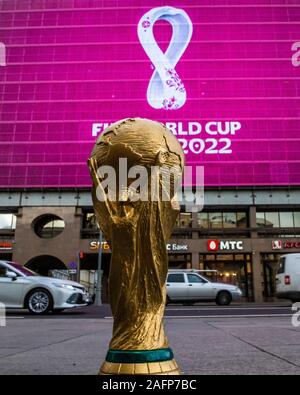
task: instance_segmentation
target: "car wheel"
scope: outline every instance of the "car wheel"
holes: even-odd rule
[[[227,291],[221,291],[217,296],[216,300],[216,304],[220,306],[227,306],[231,304],[232,298],[231,294]]]
[[[171,301],[168,295],[166,298],[166,305],[170,304]]]
[[[26,301],[26,307],[29,311],[31,314],[40,315],[47,314],[52,308],[53,303],[52,298],[49,292],[43,289],[36,289],[32,291],[31,291],[29,295],[27,296]]]

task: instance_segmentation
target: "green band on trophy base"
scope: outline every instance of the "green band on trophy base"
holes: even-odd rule
[[[174,357],[172,350],[169,348],[163,348],[165,349],[149,350],[109,350],[106,357],[106,362],[119,363],[140,363],[171,361]]]

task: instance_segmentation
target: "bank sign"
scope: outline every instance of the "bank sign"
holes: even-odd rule
[[[168,252],[187,252],[188,250],[188,245],[186,244],[169,243],[165,245]],[[98,241],[91,241],[89,247],[90,245],[90,250],[99,250],[100,244],[100,242]],[[105,241],[104,240],[101,244],[101,250],[107,251],[110,252],[110,248],[109,244]]]
[[[0,187],[82,187],[91,185],[86,163],[96,138],[106,126],[120,119],[139,116],[163,122],[179,140],[186,156],[186,163],[191,166],[204,165],[206,186],[265,185],[299,185],[300,120],[299,13],[300,5],[294,0],[289,0],[276,4],[259,0],[237,1],[193,0],[156,0],[145,2],[138,0],[125,0],[53,1],[0,1],[0,47],[3,58],[0,69]]]

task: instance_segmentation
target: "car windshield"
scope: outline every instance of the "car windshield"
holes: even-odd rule
[[[36,276],[38,275],[34,272],[17,263],[13,262],[8,262],[8,264],[19,271],[26,276]]]

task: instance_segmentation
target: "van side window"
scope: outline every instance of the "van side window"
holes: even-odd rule
[[[185,281],[184,279],[184,275],[180,273],[175,274],[174,272],[174,274],[170,274],[169,273],[167,282],[172,283],[184,283]]]
[[[282,274],[285,273],[285,262],[286,258],[284,257],[283,257],[279,259],[279,263],[277,272],[278,274]]]

